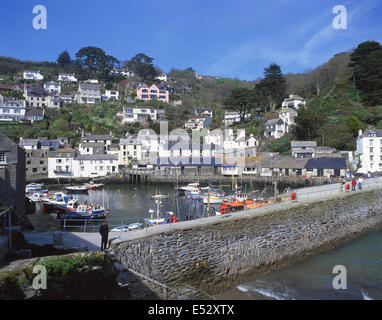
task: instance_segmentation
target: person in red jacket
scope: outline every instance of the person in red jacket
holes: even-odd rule
[[[354,177],[352,180],[352,191],[356,191],[356,187],[357,181]]]

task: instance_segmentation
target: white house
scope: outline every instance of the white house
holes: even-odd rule
[[[317,142],[315,141],[291,141],[291,146],[292,156],[296,158],[313,158],[316,156],[316,152]]]
[[[81,143],[86,143],[84,142],[91,143],[102,143],[107,146],[108,145],[112,144],[112,137],[111,131],[109,135],[96,135],[88,133],[82,133],[81,139]]]
[[[94,155],[78,155],[76,162],[76,167],[77,171],[74,173],[76,177],[83,177],[90,178],[104,176],[118,172],[118,155],[100,154],[96,154]]]
[[[43,80],[44,78],[43,74],[42,76],[40,72],[41,71],[25,70],[23,72],[23,78],[29,80]]]
[[[142,142],[137,139],[130,138],[126,138],[124,139],[120,139],[119,158],[119,165],[125,166],[129,165],[130,161],[132,160],[136,160],[138,161],[142,159]]]
[[[59,72],[58,81],[67,82],[77,82],[77,79],[74,74],[64,73],[60,73]]]
[[[59,178],[76,177],[75,173],[78,171],[78,163],[75,159],[76,155],[76,151],[73,149],[59,149],[55,151],[50,151],[48,154],[48,178]]]
[[[360,129],[357,139],[356,156],[359,156],[361,166],[357,172],[366,174],[367,173],[382,172],[382,130],[375,129],[377,130],[367,130],[363,133]]]
[[[60,94],[61,92],[61,86],[60,84],[53,81],[49,81],[44,84],[44,88],[46,92],[56,94]]]
[[[210,120],[211,118],[207,116],[195,116],[188,119],[184,126],[185,128],[195,130],[200,130],[208,127],[210,123]]]
[[[85,83],[90,84],[98,84],[99,83],[97,79],[89,79],[85,81]]]
[[[124,107],[123,110],[123,115],[122,122],[125,123],[132,123],[136,122],[145,121],[148,119],[148,115],[151,120],[157,120],[158,118],[158,113],[157,109],[154,109],[146,107]]]
[[[288,124],[281,119],[277,119],[272,119],[267,121],[264,125],[264,136],[268,139],[272,137],[276,139],[278,139],[288,132]]]
[[[295,123],[294,120],[298,113],[293,109],[289,108],[286,108],[279,111],[279,118],[283,120],[288,126],[286,131],[289,132],[290,128],[290,126],[294,124]]]
[[[4,98],[1,94],[0,97],[0,121],[17,121],[24,120],[26,111],[25,103],[25,99],[23,102],[17,100]]]
[[[129,78],[134,76],[135,75],[134,72],[130,71],[127,69],[112,69],[110,72],[110,74],[115,76],[116,75],[121,75],[125,77],[128,77]]]
[[[119,100],[119,91],[113,90],[106,90],[104,96],[106,101],[107,100]]]
[[[24,95],[25,99],[29,106],[34,107],[47,107],[48,103],[48,94],[45,90],[44,88],[36,87],[28,87],[24,86],[24,92],[23,97]]]
[[[80,104],[86,104],[84,103],[91,104],[96,104],[101,102],[101,95],[100,86],[95,84],[80,84],[79,87],[78,91],[76,94],[76,102]]]
[[[164,73],[161,74],[154,78],[157,80],[164,81],[166,82],[169,81],[170,77],[169,77]]]
[[[213,117],[213,113],[212,109],[198,108],[195,109],[195,114],[199,116],[206,115],[204,116],[208,116],[212,118]]]
[[[282,104],[282,108],[292,108],[296,110],[297,110],[301,107],[305,107],[306,105],[306,99],[303,98],[297,95],[290,95],[289,98],[285,98]]]
[[[52,94],[47,97],[47,107],[50,108],[60,108],[62,103],[61,98],[58,94]]]
[[[230,112],[226,111],[225,113],[225,117],[223,123],[227,126],[231,125],[235,123],[240,123],[241,119],[240,114],[237,112]],[[248,120],[250,118],[251,114],[246,114],[244,120]]]

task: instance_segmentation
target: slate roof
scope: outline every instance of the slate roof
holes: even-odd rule
[[[118,160],[118,156],[117,154],[113,155],[107,154],[95,154],[93,155],[78,155],[77,159],[80,160]]]
[[[175,166],[179,167],[180,166],[189,167],[194,166],[192,167],[202,166],[206,167],[207,166],[222,166],[223,157],[157,157],[155,163],[156,166]]]
[[[346,158],[342,158],[324,157],[320,157],[318,158],[312,158],[308,159],[307,164],[306,162],[305,168],[310,169],[346,169]]]
[[[315,147],[317,146],[317,142],[315,141],[291,141],[291,146],[292,148],[297,147]]]
[[[39,142],[39,140],[37,139],[23,139],[21,140],[20,140],[19,144],[21,147],[28,146],[37,146]]]

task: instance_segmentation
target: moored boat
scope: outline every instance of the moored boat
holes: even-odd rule
[[[84,220],[93,219],[105,219],[107,215],[106,209],[102,206],[98,204],[94,205],[90,205],[86,203],[80,205],[77,200],[74,199],[69,201],[65,208],[63,208],[63,213],[58,213],[57,216],[58,219],[86,219]]]
[[[45,184],[37,183],[31,183],[27,185],[26,184],[25,191],[27,193],[33,193],[38,192],[42,193],[43,192],[47,192],[47,189],[43,189],[44,185]]]
[[[63,188],[69,193],[88,193],[88,188],[84,186],[67,186]]]
[[[112,229],[111,232],[124,232],[131,231],[143,228],[143,224],[141,223],[131,223],[133,224],[123,225],[119,226]]]
[[[43,209],[42,209],[44,213],[48,213],[53,212],[60,209],[61,207],[66,206],[69,201],[73,199],[74,198],[70,195],[66,194],[62,192],[57,192],[53,195],[49,195],[49,193],[46,197],[42,197],[41,200],[43,207]]]

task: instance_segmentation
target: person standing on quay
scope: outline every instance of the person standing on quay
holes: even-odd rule
[[[109,229],[107,224],[105,220],[100,227],[99,230],[99,231],[101,235],[101,251],[108,248],[107,247],[108,237]]]
[[[362,190],[363,179],[362,175],[360,178],[359,176],[358,182],[358,186],[359,190]]]
[[[355,178],[355,176],[352,180],[352,191],[356,191],[356,186],[357,182]]]

